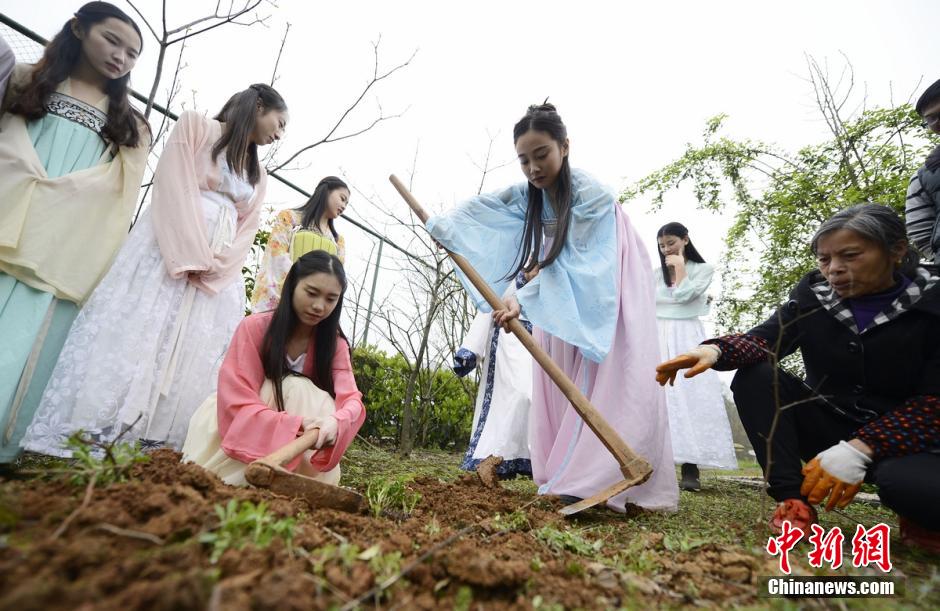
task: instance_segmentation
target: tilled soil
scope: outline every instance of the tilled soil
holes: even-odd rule
[[[665,550],[661,536],[653,532],[631,541],[627,553],[621,541],[605,541],[596,555],[553,549],[534,534],[546,525],[562,532],[574,526],[556,513],[558,502],[485,485],[473,474],[450,483],[424,477],[408,485],[422,496],[411,516],[400,520],[319,509],[263,490],[228,486],[196,465],[179,463],[179,454],[162,449],[134,469],[131,481],[93,489],[89,504],[79,512],[59,538],[52,535],[81,503],[86,489],[64,481],[18,480],[0,483],[0,558],[0,608],[21,611],[59,609],[170,610],[327,609],[353,605],[362,596],[362,608],[461,609],[601,608],[712,603],[719,606],[757,602],[757,574],[770,575],[772,563],[716,545],[703,545],[686,553]],[[214,507],[234,498],[266,503],[274,514],[297,519],[291,549],[278,539],[266,548],[227,549],[215,565],[210,562],[211,549],[197,538],[218,523]],[[634,555],[655,563],[655,570],[630,569]],[[601,521],[629,519],[603,510]],[[381,583],[381,593],[365,596]],[[345,556],[335,550],[354,550]]]

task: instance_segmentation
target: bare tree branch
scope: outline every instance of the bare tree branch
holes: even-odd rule
[[[286,42],[291,26],[289,22],[286,25],[285,30],[277,56],[272,74],[270,85],[273,87],[277,79],[279,78],[277,74],[279,64]]]
[[[316,147],[327,143],[340,141],[360,135],[375,127],[380,122],[398,117],[407,112],[408,108],[397,114],[386,116],[379,106],[379,117],[374,120],[366,127],[341,136],[333,136],[347,119],[352,111],[358,107],[368,93],[375,85],[388,78],[396,72],[408,66],[417,54],[416,49],[407,60],[380,74],[379,69],[379,49],[380,39],[373,43],[374,63],[373,75],[358,96],[344,111],[336,122],[321,139],[299,149],[280,164],[273,168],[269,168],[269,172],[281,170],[300,155]]]

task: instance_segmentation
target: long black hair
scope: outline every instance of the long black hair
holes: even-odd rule
[[[293,306],[293,294],[300,280],[315,273],[324,273],[332,275],[340,282],[341,294],[332,313],[316,325],[313,335],[315,360],[312,380],[315,385],[335,398],[332,370],[332,364],[337,341],[348,341],[340,326],[343,298],[347,285],[344,268],[337,257],[321,250],[316,250],[302,255],[292,266],[285,279],[280,299],[262,343],[261,356],[265,377],[273,381],[278,412],[284,410],[282,380],[288,375],[297,375],[287,366],[287,344],[299,320]]]
[[[334,176],[327,176],[320,181],[308,201],[296,210],[302,214],[301,226],[305,228],[314,228],[318,229],[320,221],[326,209],[327,202],[331,193],[336,190],[342,188],[349,190],[347,184],[339,178]],[[333,219],[328,219],[328,225],[333,236],[336,240],[339,235],[335,229]]]
[[[659,255],[664,282],[667,287],[672,283],[664,255],[658,247],[658,239],[668,235],[677,237],[680,239],[688,238],[688,229],[680,223],[676,222],[671,222],[662,226],[657,232],[657,251]],[[704,259],[694,246],[690,239],[684,246],[683,254],[685,259],[700,263],[705,263]]]
[[[259,105],[265,113],[272,111],[287,111],[287,106],[281,95],[272,87],[265,84],[260,83],[250,85],[247,89],[233,95],[213,119],[225,123],[226,128],[221,138],[213,146],[212,155],[214,161],[224,149],[229,167],[237,174],[246,178],[253,186],[260,180],[260,170],[256,144],[250,141],[256,122],[256,112]]]
[[[542,221],[543,198],[541,190],[530,182],[528,186],[528,203],[518,261],[507,277],[513,276],[521,270],[528,272],[537,265],[544,268],[551,264],[559,255],[565,244],[571,217],[572,182],[568,156],[564,155],[560,172],[550,194],[550,201],[556,216],[556,229],[551,248],[543,260],[539,262],[538,255],[541,249],[543,228]],[[563,148],[567,137],[567,130],[554,105],[546,102],[540,105],[529,106],[525,116],[515,124],[513,132],[514,144],[524,134],[531,130],[545,132]]]
[[[89,32],[92,26],[109,18],[116,18],[130,25],[141,39],[141,52],[143,38],[138,26],[130,16],[117,7],[107,2],[95,1],[83,5],[46,46],[42,57],[36,65],[27,84],[17,89],[7,110],[30,121],[42,118],[47,113],[45,105],[49,97],[70,74],[80,60],[82,52],[82,42],[72,29],[73,19],[84,33]],[[143,115],[130,104],[128,95],[130,76],[130,72],[119,78],[107,80],[105,91],[109,100],[106,122],[102,130],[102,136],[109,142],[119,146],[137,147],[141,143],[140,125],[147,126],[149,136],[149,125]]]

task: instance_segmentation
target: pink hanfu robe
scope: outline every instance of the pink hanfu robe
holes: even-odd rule
[[[247,464],[285,445],[302,432],[302,420],[300,416],[274,410],[261,399],[261,390],[265,380],[261,356],[262,341],[274,313],[268,312],[252,315],[244,319],[237,328],[219,372],[217,399],[218,427],[222,449],[229,457]],[[352,370],[349,346],[344,339],[338,338],[332,366],[335,397],[335,417],[339,425],[335,444],[315,452],[311,460],[312,468],[324,473],[335,468],[365,420],[365,409]],[[315,363],[314,346],[312,341],[307,351],[303,372],[305,376],[312,377]],[[299,457],[287,466],[294,471],[299,463]]]

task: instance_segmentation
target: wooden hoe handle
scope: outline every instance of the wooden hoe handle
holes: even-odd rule
[[[652,467],[644,458],[633,451],[580,390],[567,376],[564,372],[535,341],[532,335],[528,333],[518,319],[513,319],[509,321],[509,330],[514,334],[570,402],[576,411],[616,459],[625,478],[632,481],[639,480],[645,481],[652,472]],[[474,286],[494,309],[501,309],[505,307],[501,300],[464,257],[445,249],[452,259]],[[391,174],[390,181],[422,222],[426,223],[429,216],[420,204],[396,176]]]

